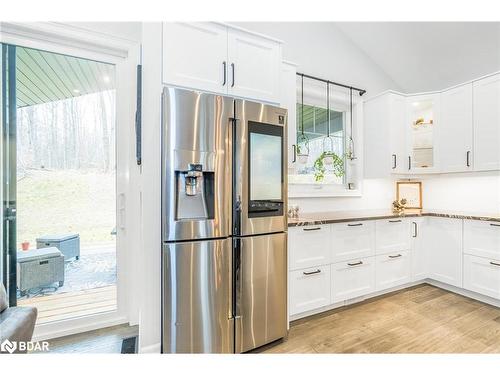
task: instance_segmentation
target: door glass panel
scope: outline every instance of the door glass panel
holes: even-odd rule
[[[410,108],[411,118],[411,143],[412,151],[411,168],[430,168],[434,166],[434,100],[422,100],[420,101],[413,101]]]
[[[9,237],[16,254],[17,285],[16,296],[18,305],[38,307],[37,325],[113,311],[117,309],[116,276],[116,169],[115,146],[115,66],[95,61],[28,48],[16,47],[16,91],[16,155],[10,163],[16,174],[17,224],[15,237]]]

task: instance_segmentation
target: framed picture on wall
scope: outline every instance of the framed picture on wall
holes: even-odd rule
[[[422,209],[423,206],[422,201],[422,182],[406,181],[397,181],[397,187],[396,198],[398,201],[402,199],[406,199],[407,201],[406,208],[411,209]]]

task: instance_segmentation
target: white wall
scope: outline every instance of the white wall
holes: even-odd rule
[[[347,84],[367,90],[367,95],[373,95],[389,89],[400,90],[398,85],[336,26],[330,22],[245,22],[239,23],[231,22],[235,25],[241,27],[280,39],[284,42],[283,51],[283,58],[294,63],[298,64],[298,71],[304,73]]]
[[[423,186],[423,203],[425,209],[449,211],[454,212],[476,212],[480,214],[494,214],[500,217],[500,172],[484,172],[482,173],[471,173],[440,175],[421,179]]]

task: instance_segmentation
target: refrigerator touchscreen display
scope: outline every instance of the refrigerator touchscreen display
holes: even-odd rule
[[[282,134],[268,134],[250,131],[250,146],[249,150],[250,158],[249,162],[250,172],[250,201],[257,201],[282,200]],[[271,125],[267,125],[273,128],[279,128]]]

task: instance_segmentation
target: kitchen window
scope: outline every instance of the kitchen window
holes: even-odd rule
[[[348,88],[342,87],[316,80],[302,77],[298,74],[297,79],[296,130],[296,137],[291,141],[295,146],[295,161],[289,171],[289,196],[294,197],[350,195],[359,195],[361,186],[361,153],[358,134],[360,129],[361,100],[357,91],[352,91]]]

